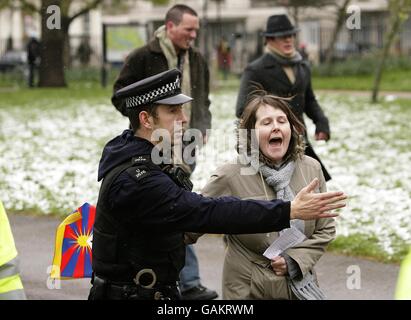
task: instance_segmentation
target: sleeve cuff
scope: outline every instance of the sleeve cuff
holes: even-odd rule
[[[291,279],[301,279],[302,277],[302,272],[297,262],[293,259],[287,254],[285,253],[281,253],[283,254],[279,254],[285,259],[287,265],[288,273]]]
[[[281,222],[280,222],[283,227],[282,229],[289,228],[290,226],[290,222],[291,206],[291,202],[289,201],[285,201],[282,209],[285,213],[281,215]]]

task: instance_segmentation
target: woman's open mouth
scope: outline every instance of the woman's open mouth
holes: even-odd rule
[[[280,137],[274,137],[269,140],[269,145],[273,147],[280,147],[282,145],[283,139]]]

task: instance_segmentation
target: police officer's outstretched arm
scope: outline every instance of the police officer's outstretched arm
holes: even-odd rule
[[[160,230],[174,232],[224,233],[228,234],[253,233],[262,233],[282,230],[289,227],[291,219],[314,219],[333,216],[330,211],[345,205],[337,203],[346,198],[341,192],[314,194],[319,180],[314,180],[311,184],[301,191],[292,202],[275,199],[271,201],[243,200],[234,197],[206,198],[188,190],[174,181],[173,176],[151,161],[154,148],[163,148],[152,137],[155,129],[152,118],[146,111],[139,111],[139,107],[148,103],[157,102],[157,116],[169,130],[174,127],[176,121],[187,122],[181,105],[192,100],[181,92],[180,71],[173,69],[139,81],[116,92],[116,97],[126,100],[128,109],[136,111],[129,114],[135,131],[127,130],[106,145],[99,168],[99,179],[105,178],[103,197],[109,211],[116,213],[116,217],[121,223],[149,230]],[[112,168],[122,168],[122,163],[128,166],[121,174],[104,178],[108,172],[117,172]],[[152,101],[147,101],[148,96]],[[100,200],[99,195],[98,213]],[[162,164],[164,159],[160,159]]]
[[[114,182],[109,195],[110,201],[114,208],[121,209],[124,215],[131,218],[128,223],[148,230],[211,233],[219,233],[234,234],[278,231],[289,227],[290,215],[290,202],[284,202],[280,200],[267,201],[251,200],[240,200],[234,197],[206,198],[196,193],[185,190],[175,184],[166,174],[159,170],[151,170],[148,175],[136,181],[135,177],[125,172]],[[132,211],[127,214],[126,210]]]
[[[347,198],[340,192],[333,192],[318,194],[313,193],[318,184],[316,179],[300,192],[292,202],[277,200],[268,201],[252,200],[243,200],[233,197],[207,198],[195,193],[183,189],[178,186],[163,172],[154,170],[149,175],[134,182],[127,179],[120,183],[123,187],[119,193],[115,192],[111,197],[115,203],[122,203],[123,208],[126,201],[126,207],[134,209],[133,221],[129,222],[149,229],[162,230],[189,231],[193,232],[237,234],[246,233],[261,233],[281,230],[289,227],[289,220],[297,218],[306,220],[337,216],[328,212],[334,209],[344,207],[343,203],[337,203]]]

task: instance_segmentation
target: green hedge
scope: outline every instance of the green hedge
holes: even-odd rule
[[[314,66],[312,71],[314,76],[352,76],[373,75],[377,66],[378,62],[377,58],[374,56],[369,56],[367,57],[363,57],[353,58],[340,62],[335,62],[332,68],[330,73],[328,73],[328,67],[324,64]],[[411,70],[411,57],[407,56],[403,56],[401,57],[392,57],[388,58],[385,64],[385,71],[398,71]]]
[[[77,67],[75,68],[65,68],[65,78],[68,85],[77,84],[83,84],[87,83],[100,84],[101,82],[101,69],[97,67]],[[0,73],[0,87],[12,87],[23,88],[27,87],[27,75],[17,71],[15,72]],[[119,72],[120,68],[109,68],[107,74],[107,86],[111,87]]]

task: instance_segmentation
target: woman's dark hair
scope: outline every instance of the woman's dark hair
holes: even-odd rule
[[[291,160],[295,160],[304,154],[304,143],[303,136],[305,128],[301,121],[296,116],[291,109],[288,103],[288,99],[268,94],[265,90],[257,90],[252,92],[239,122],[238,129],[247,129],[247,154],[251,155],[251,136],[253,133],[252,129],[255,129],[256,120],[257,120],[256,114],[259,108],[263,105],[271,106],[284,112],[290,124],[291,132],[291,139],[286,153],[284,157],[284,162]],[[270,166],[271,162],[263,153],[259,152],[260,161]],[[238,140],[237,150],[241,149],[241,144]]]

